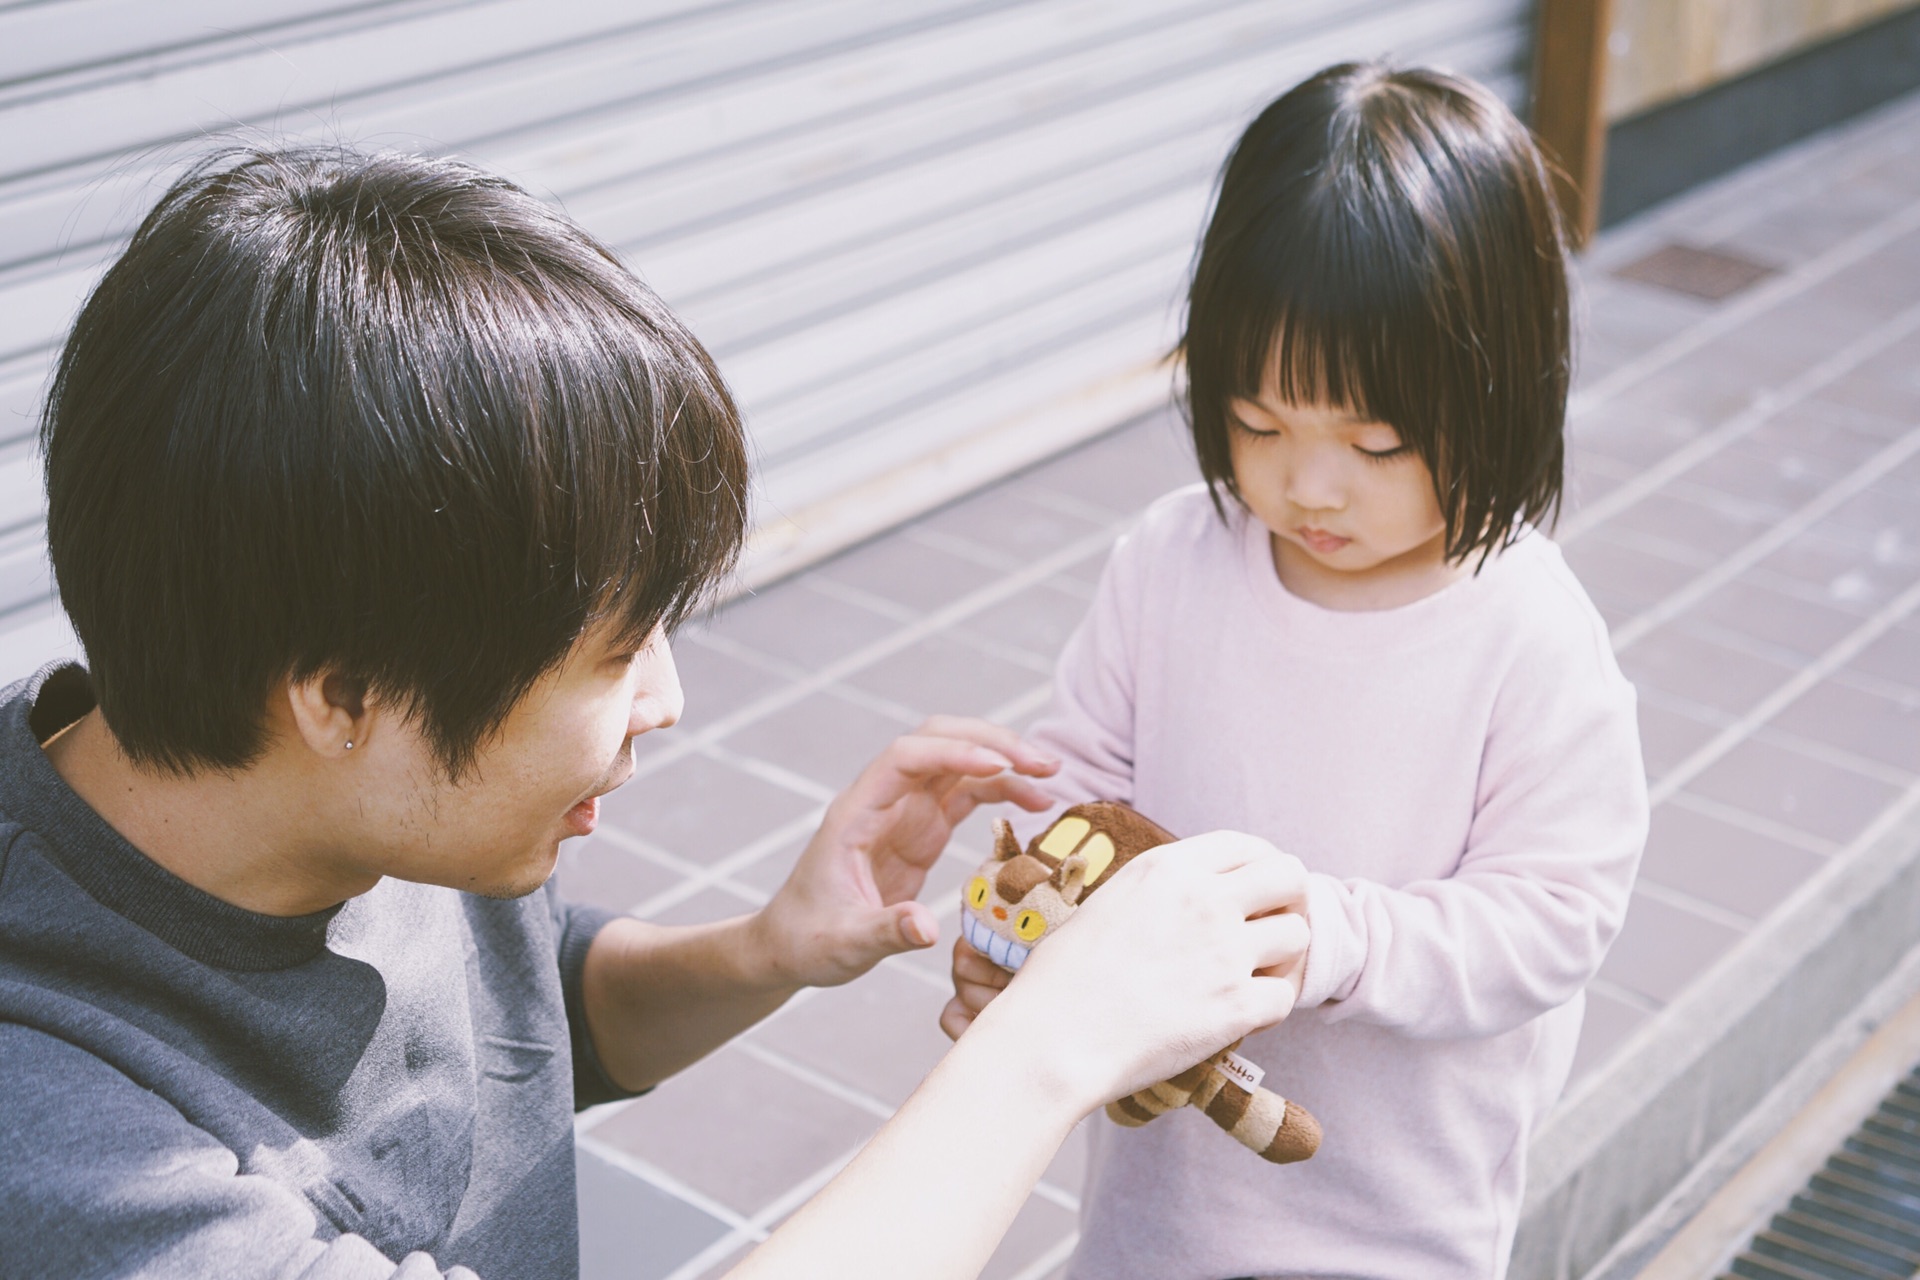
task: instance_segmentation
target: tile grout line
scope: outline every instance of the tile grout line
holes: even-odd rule
[[[1658,1014],[1665,1005],[1643,993],[1603,977],[1596,977],[1587,984],[1586,991],[1599,993],[1648,1015]]]
[[[716,1219],[733,1231],[749,1228],[750,1219],[647,1161],[596,1138],[590,1132],[576,1133],[576,1145],[661,1192],[683,1202]]]
[[[1732,417],[1599,497],[1570,517],[1564,531],[1555,530],[1557,539],[1566,544],[1638,502],[1776,416],[1900,340],[1920,324],[1920,305],[1903,311],[1801,373],[1776,390],[1765,391]]]
[[[1882,450],[1762,534],[1611,632],[1616,655],[1635,645],[1647,635],[1761,561],[1920,451],[1920,429]]]
[[[883,1122],[891,1118],[897,1109],[878,1098],[840,1081],[785,1054],[757,1043],[743,1035],[730,1042],[732,1047],[759,1062]]]
[[[1749,834],[1780,843],[1824,859],[1830,859],[1840,853],[1843,846],[1834,841],[1807,833],[1733,805],[1682,791],[1672,796],[1666,802],[1682,810],[1732,826]]]
[[[1699,748],[1649,788],[1649,806],[1663,802],[1727,754],[1756,729],[1920,606],[1920,583],[1908,589],[1776,689],[1762,701]]]
[[[854,1159],[866,1144],[862,1142],[828,1163],[744,1220],[741,1225],[703,1249],[666,1276],[663,1280],[696,1280],[710,1266],[742,1246],[759,1244],[767,1238],[772,1224],[803,1205]]]
[[[748,842],[739,849],[708,866],[697,868],[687,873],[682,883],[661,891],[645,901],[634,913],[644,918],[686,901],[701,890],[742,870],[783,844],[806,835],[816,828],[824,816],[826,806],[821,804]]]
[[[1742,933],[1749,931],[1756,922],[1753,918],[1746,916],[1682,890],[1642,876],[1637,876],[1632,892],[1663,905],[1687,912],[1708,921]]]
[[[1041,1254],[1027,1266],[1012,1276],[1008,1280],[1043,1280],[1068,1259],[1077,1247],[1079,1236],[1078,1231],[1070,1231],[1067,1235]]]
[[[1838,274],[1920,226],[1920,202],[1904,208],[1758,288],[1744,298],[1614,369],[1593,385],[1575,392],[1569,402],[1569,417],[1582,415],[1643,379],[1661,371],[1752,318]]]
[[[1903,790],[1920,780],[1914,772],[1790,730],[1771,724],[1756,727],[1752,735],[1753,740],[1775,746],[1814,761],[1830,765]]]
[[[695,753],[710,760],[733,768],[822,806],[831,802],[838,792],[827,786],[781,765],[752,754],[738,751],[718,742],[701,742],[694,747]]]

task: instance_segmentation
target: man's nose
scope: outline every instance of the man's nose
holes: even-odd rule
[[[630,713],[629,733],[634,735],[673,725],[680,719],[684,709],[684,695],[670,647],[662,636],[654,642],[642,659],[643,667]]]

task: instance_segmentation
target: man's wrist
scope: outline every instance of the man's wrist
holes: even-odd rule
[[[739,963],[739,980],[745,985],[772,993],[792,993],[811,984],[801,964],[778,897],[749,916],[740,917],[736,922],[740,932],[735,954]]]

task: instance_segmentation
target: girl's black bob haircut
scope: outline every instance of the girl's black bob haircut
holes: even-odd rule
[[[685,616],[735,560],[746,527],[747,451],[738,412],[708,354],[650,290],[566,217],[504,180],[456,161],[318,148],[227,151],[205,160],[168,189],[85,304],[57,363],[43,422],[50,555],[61,597],[84,647],[104,720],[132,760],[176,772],[244,767],[262,751],[267,700],[280,681],[331,673],[409,709],[452,776],[464,773],[519,699],[591,629],[632,647]]]
[[[1188,371],[1187,410],[1201,468],[1219,505],[1222,489],[1239,500],[1230,458],[1231,401],[1270,394],[1284,402],[1328,404],[1392,426],[1433,472],[1450,561],[1510,545],[1524,525],[1550,521],[1561,497],[1571,338],[1565,238],[1544,164],[1526,129],[1490,91],[1468,80],[1430,70],[1348,62],[1325,69],[1273,102],[1248,126],[1226,163],[1195,267],[1182,346]]]

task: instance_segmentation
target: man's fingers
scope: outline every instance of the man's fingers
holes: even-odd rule
[[[1306,953],[1310,942],[1310,932],[1306,919],[1297,914],[1285,913],[1251,920],[1246,923],[1247,936],[1253,949],[1254,970],[1282,969],[1292,965]]]
[[[850,790],[859,803],[876,808],[887,808],[915,790],[925,790],[929,783],[964,778],[987,778],[1013,768],[1012,760],[999,751],[964,740],[911,734],[894,740],[864,771]]]
[[[939,938],[939,927],[931,911],[923,904],[912,900],[896,904],[880,913],[875,923],[875,941],[883,956],[905,950],[921,949],[934,945]]]
[[[951,824],[957,825],[982,804],[1013,803],[1030,812],[1039,812],[1053,806],[1053,798],[1031,781],[1011,773],[1002,773],[988,778],[968,778],[960,780],[942,801],[942,815]]]
[[[1030,776],[1045,777],[1059,771],[1061,761],[1025,740],[1014,730],[982,719],[947,715],[934,715],[914,731],[920,735],[966,740],[998,752],[1007,757],[1016,771]]]

